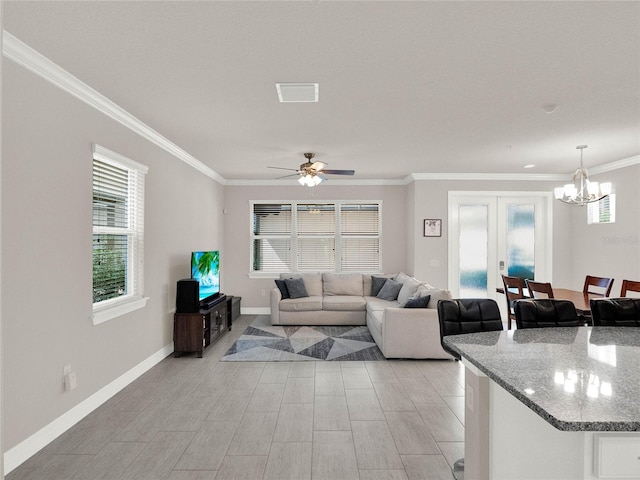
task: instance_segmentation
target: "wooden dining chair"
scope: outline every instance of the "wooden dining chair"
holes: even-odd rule
[[[640,294],[640,281],[623,280],[621,290],[620,297],[626,297],[628,291],[635,292],[639,292]]]
[[[516,300],[525,298],[524,293],[525,284],[524,283],[524,279],[520,277],[502,275],[505,295],[507,303],[507,330],[511,329],[512,320],[515,322],[514,304]]]
[[[609,297],[612,287],[614,280],[614,278],[598,277],[587,275],[584,282],[583,291],[584,295],[589,294],[597,295],[605,297]],[[590,287],[598,287],[595,289]]]
[[[553,299],[554,297],[553,290],[551,284],[547,282],[537,282],[529,280],[526,280],[526,284],[531,298],[548,298]]]

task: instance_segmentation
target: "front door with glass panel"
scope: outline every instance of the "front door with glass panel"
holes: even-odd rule
[[[496,298],[496,287],[502,287],[501,274],[526,278],[547,279],[551,260],[550,216],[547,209],[549,195],[545,193],[512,193],[478,192],[474,193],[460,192],[449,192],[449,288],[454,298]]]

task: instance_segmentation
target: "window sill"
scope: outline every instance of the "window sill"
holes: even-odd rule
[[[94,326],[112,319],[134,311],[141,308],[145,307],[149,297],[136,297],[123,301],[94,309],[93,313],[91,317]]]

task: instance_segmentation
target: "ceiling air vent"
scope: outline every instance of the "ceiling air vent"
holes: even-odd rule
[[[276,83],[276,87],[280,103],[303,102],[318,102],[319,83]]]

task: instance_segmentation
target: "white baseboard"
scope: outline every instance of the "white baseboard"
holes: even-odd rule
[[[245,307],[241,307],[241,314],[248,315],[261,315],[263,314],[270,315],[271,311],[270,312],[270,307],[251,307],[247,308]]]
[[[119,377],[96,392],[14,447],[4,452],[4,474],[6,475],[54,440],[139,377],[161,361],[174,351],[173,343],[167,345]]]

